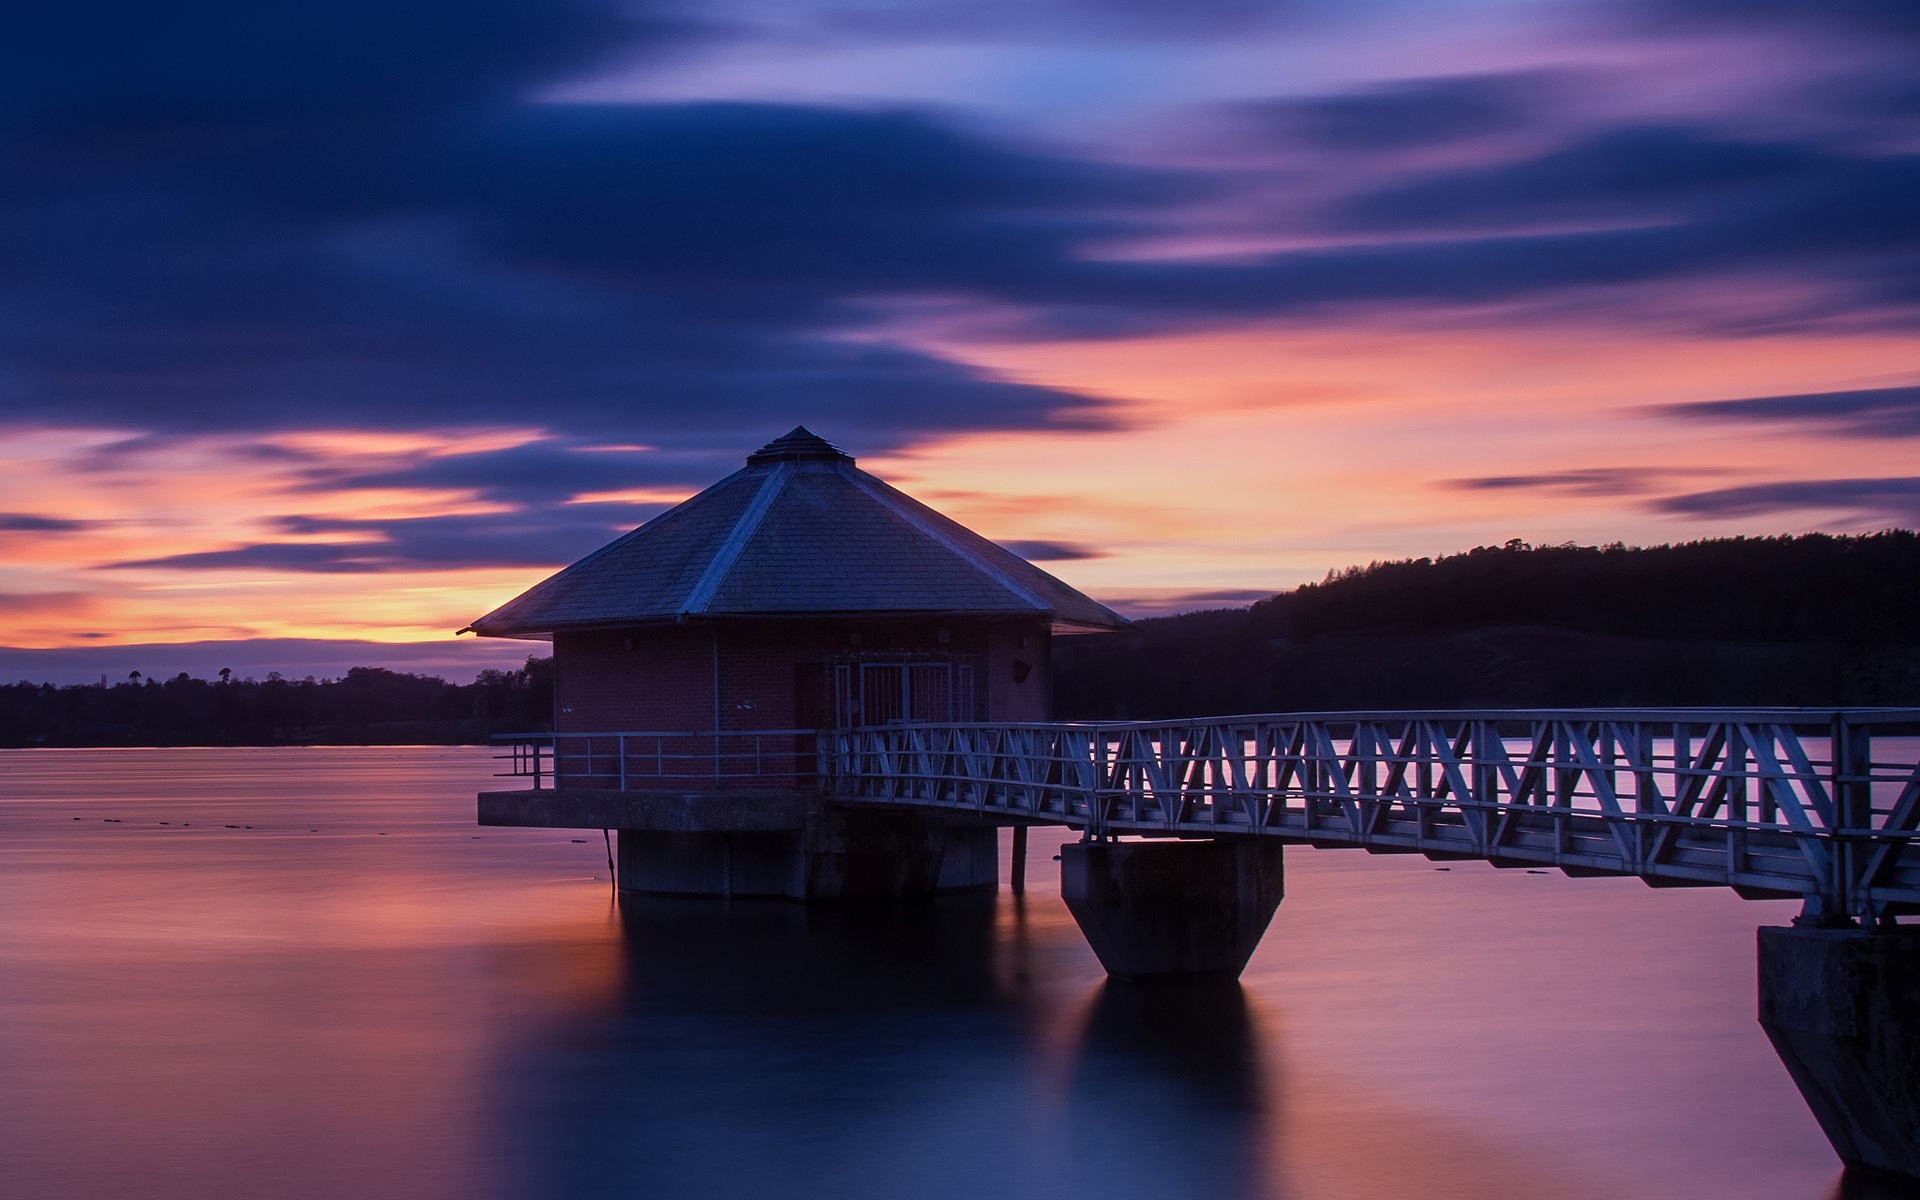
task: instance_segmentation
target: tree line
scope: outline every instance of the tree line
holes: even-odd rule
[[[182,673],[166,680],[140,676],[139,671],[120,681],[64,686],[26,682],[0,686],[0,746],[91,746],[347,744],[453,744],[485,742],[491,734],[549,730],[554,699],[551,659],[529,657],[519,670],[483,670],[471,684],[455,684],[438,677],[357,666],[338,679],[287,679],[270,672],[265,680],[237,679],[226,669],[210,681]]]
[[[1118,634],[1056,641],[1056,710],[1065,719],[1140,719],[1237,713],[1403,708],[1749,705],[1836,706],[1920,705],[1920,535],[1899,529],[1874,535],[1729,538],[1651,547],[1504,544],[1444,557],[1372,562],[1241,608],[1145,620]]]
[[[1124,632],[1055,640],[1056,712],[1064,719],[1146,719],[1238,713],[1403,708],[1631,706],[1920,706],[1920,534],[1892,531],[1872,535],[1718,539],[1646,548],[1508,543],[1449,556],[1370,563],[1242,607],[1140,621]],[[492,734],[550,729],[553,698],[552,660],[532,657],[517,671],[483,671],[472,684],[360,666],[338,679],[139,678],[64,687],[26,682],[0,687],[0,746],[479,743]]]

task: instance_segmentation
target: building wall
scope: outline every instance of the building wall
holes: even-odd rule
[[[679,624],[645,630],[555,634],[554,638],[556,729],[564,733],[655,730],[710,730],[714,728],[712,642],[708,630]]]
[[[723,730],[784,729],[802,726],[796,682],[801,664],[823,667],[839,656],[964,655],[981,662],[987,719],[995,721],[1044,721],[1051,718],[1050,632],[1044,618],[882,620],[765,618],[555,635],[557,729],[561,732],[661,730],[712,731],[715,727],[715,654],[718,650],[718,727]],[[806,726],[832,723],[830,692],[823,717],[816,713]],[[830,676],[821,671],[818,687],[830,688]]]
[[[1043,621],[998,624],[990,628],[987,653],[987,675],[989,680],[990,720],[998,722],[1044,722],[1052,720],[1051,628]]]

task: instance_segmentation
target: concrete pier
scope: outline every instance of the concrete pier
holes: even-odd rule
[[[1920,1184],[1920,927],[1878,932],[1856,929],[1763,927],[1758,930],[1759,1020],[1837,1154],[1848,1167],[1887,1174]]]
[[[1276,841],[1251,839],[1151,842],[1084,842],[1062,846],[1061,881],[1063,899],[1108,973],[1125,980],[1169,976],[1239,976],[1282,899],[1284,887],[1282,848]]]
[[[801,900],[922,897],[962,891],[993,891],[998,883],[997,829],[991,825],[950,821],[911,813],[875,812],[818,807],[807,813],[800,829],[686,831],[625,828],[618,829],[619,888],[622,892],[676,896],[773,897]]]
[[[780,897],[802,900],[881,897],[900,898],[998,888],[998,826],[975,817],[829,804],[812,790],[770,789],[715,792],[564,790],[482,793],[479,798],[480,825],[618,830],[618,883],[623,892],[688,896]]]

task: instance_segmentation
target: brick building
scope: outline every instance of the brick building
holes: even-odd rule
[[[622,887],[648,891],[815,896],[894,892],[986,884],[994,876],[993,829],[924,822],[903,832],[900,820],[836,813],[816,798],[797,804],[810,782],[815,730],[903,721],[1045,721],[1051,718],[1051,639],[1058,634],[1118,629],[1124,619],[1028,562],[858,469],[852,457],[801,427],[749,456],[745,467],[472,623],[479,636],[552,638],[556,684],[554,790],[535,802],[524,793],[482,795],[482,822],[620,829]]]
[[[852,457],[801,427],[750,456],[742,469],[472,623],[481,636],[551,637],[554,649],[557,732],[789,730],[917,721],[1044,721],[1051,718],[1051,638],[1057,633],[1118,628],[1125,620],[1030,563],[858,469]]]

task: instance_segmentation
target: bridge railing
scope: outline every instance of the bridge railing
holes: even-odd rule
[[[1273,836],[1318,844],[1491,860],[1498,865],[1551,865],[1575,874],[1632,874],[1659,886],[1725,885],[1751,896],[1799,896],[1820,917],[1920,910],[1920,710],[1608,710],[1278,714],[1169,722],[1011,725],[903,725],[836,731],[822,769],[836,793],[852,799],[957,809],[1084,828],[1094,835]]]
[[[494,756],[509,766],[495,776],[531,779],[534,787],[627,791],[647,789],[816,786],[820,761],[819,732],[811,730],[700,731],[642,731],[543,733],[497,735],[493,740],[502,751]]]

